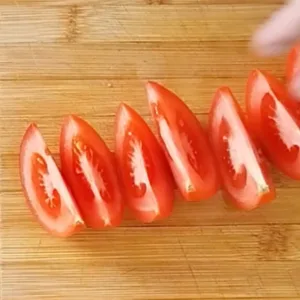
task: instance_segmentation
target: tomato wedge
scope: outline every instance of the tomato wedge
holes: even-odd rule
[[[171,174],[163,152],[158,142],[148,126],[139,114],[126,104],[120,104],[116,118],[116,154],[126,191],[129,208],[137,219],[143,222],[147,223],[168,217],[172,211],[174,195]]]
[[[67,237],[78,231],[84,227],[84,223],[71,194],[41,134],[39,130],[35,124],[31,124],[27,129],[22,140],[20,150],[20,176],[23,189],[28,205],[30,209],[44,229],[53,235],[59,237]]]
[[[300,74],[300,43],[292,48],[288,56],[287,61],[287,68],[286,73],[288,81],[291,81],[292,77],[298,73]]]
[[[88,226],[95,229],[106,227],[113,227],[118,226],[121,222],[123,211],[123,202],[122,195],[114,157],[104,142],[98,134],[87,122],[80,118],[74,115],[66,118],[61,130],[60,149],[62,172],[73,192],[85,222]]]
[[[287,63],[287,68],[286,72],[287,78],[288,83],[291,83],[292,78],[297,74],[299,74],[300,76],[300,44],[298,44],[291,50],[288,56]],[[300,99],[294,99],[291,97],[287,97],[285,101],[286,101],[286,106],[288,106],[290,110],[290,112],[291,110],[299,123],[300,121]]]
[[[245,126],[245,121],[243,117],[241,109],[231,91],[228,87],[220,87],[215,94],[209,116],[209,128],[212,145],[218,161],[223,181],[223,186],[225,193],[232,202],[238,207],[242,209],[249,210],[256,208],[262,203],[272,200],[275,196],[275,190],[269,173],[265,163],[260,156],[256,147]]]
[[[182,100],[172,92],[155,82],[147,82],[146,89],[151,112],[157,127],[162,147],[165,151],[170,166],[177,185],[184,198],[188,201],[195,201],[209,198],[215,194],[219,187],[219,177],[217,171],[216,163],[206,135],[200,123],[196,117]]]
[[[293,111],[288,108],[291,101],[288,95],[287,90],[284,85],[272,75],[258,70],[253,70],[249,76],[247,84],[246,97],[247,111],[249,118],[249,124],[259,140],[265,152],[274,165],[284,173],[295,179],[300,179],[300,132],[299,123],[293,113]]]

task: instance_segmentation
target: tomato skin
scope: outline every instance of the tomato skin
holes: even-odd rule
[[[246,94],[246,100],[247,112],[251,128],[259,140],[264,151],[275,166],[284,173],[292,178],[300,180],[300,134],[299,121],[296,117],[293,110],[292,101],[284,84],[268,73],[259,70],[255,70],[250,73],[247,83]]]
[[[137,112],[124,103],[120,105],[116,115],[115,138],[115,151],[119,168],[121,172],[126,193],[128,206],[136,219],[144,223],[148,223],[167,218],[171,213],[173,206],[174,192],[171,175],[164,154],[157,141],[147,124]]]
[[[71,115],[66,118],[61,129],[60,148],[62,171],[66,180],[70,186],[72,190],[79,208],[86,223],[89,227],[96,229],[107,227],[115,227],[121,224],[123,213],[123,200],[120,182],[117,174],[117,170],[114,156],[105,143],[99,135],[90,124],[77,116]]]
[[[294,77],[294,76],[299,75],[300,77],[300,44],[299,44],[294,47],[291,50],[289,54],[287,59],[286,72],[287,81],[288,85],[289,85]],[[295,99],[290,96],[285,98],[285,103],[286,105],[297,119],[298,122],[300,122],[300,99]]]
[[[209,129],[211,141],[218,163],[222,177],[224,194],[237,207],[244,210],[250,210],[254,209],[263,203],[271,201],[275,196],[275,190],[269,172],[252,139],[247,130],[244,118],[241,109],[231,91],[228,87],[221,87],[215,93],[209,116]]]
[[[287,60],[286,72],[287,80],[290,82],[293,77],[294,76],[298,73],[300,73],[300,43],[298,44],[292,48],[288,55]]]
[[[219,188],[219,176],[215,160],[206,134],[197,118],[180,98],[172,92],[156,82],[147,82],[146,89],[150,110],[159,134],[160,143],[165,152],[176,183],[183,197],[187,201],[197,201],[210,198],[216,193]]]
[[[69,190],[36,124],[32,123],[28,127],[21,141],[19,160],[20,178],[25,198],[28,206],[35,218],[44,229],[53,236],[64,238],[70,236],[84,228],[85,224],[75,203],[72,195]],[[48,191],[48,195],[46,195],[47,191],[46,185],[52,187]],[[45,179],[43,182],[42,178],[47,178],[48,185]],[[51,208],[50,202],[55,206]]]

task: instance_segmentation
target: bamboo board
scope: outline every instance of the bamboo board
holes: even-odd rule
[[[1,129],[0,160],[1,250],[1,300],[62,300],[101,299],[106,300],[187,299],[219,300],[223,299],[264,300],[300,299],[300,184],[285,177],[274,170],[274,179],[278,193],[276,201],[249,213],[235,211],[226,207],[219,194],[208,202],[189,204],[177,199],[173,214],[168,220],[144,226],[127,216],[119,229],[100,231],[85,231],[67,240],[53,239],[36,224],[25,205],[18,177],[18,149],[21,137],[28,123],[34,121],[38,123],[49,146],[57,158],[59,129],[63,117],[70,113],[80,114],[94,126],[111,147],[113,140],[114,113],[119,102],[124,101],[131,105],[149,121],[143,83],[148,79],[157,80],[177,92],[188,104],[201,120],[205,123],[213,91],[220,85],[229,85],[242,104],[246,77],[252,68],[257,67],[271,71],[281,78],[284,73],[284,57],[273,59],[260,59],[249,53],[248,46],[251,33],[283,1],[191,0],[46,0],[42,1],[28,0],[1,0],[0,5],[0,122]]]

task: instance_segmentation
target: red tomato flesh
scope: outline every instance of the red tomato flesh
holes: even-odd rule
[[[168,217],[172,211],[174,195],[173,187],[171,177],[165,157],[154,135],[146,123],[139,114],[126,104],[121,104],[118,110],[116,118],[116,154],[118,162],[127,194],[128,206],[136,218],[141,221],[147,223]]]
[[[62,169],[63,174],[72,190],[85,222],[89,227],[94,228],[113,227],[118,226],[121,222],[123,211],[123,201],[114,157],[104,142],[95,130],[84,120],[76,116],[69,116],[65,121],[62,127],[60,145],[60,150]]]
[[[287,71],[286,69],[287,77],[288,81],[291,81],[292,77],[296,75],[298,72],[300,75],[300,43],[292,48],[288,56],[287,61]]]
[[[147,94],[151,112],[157,127],[162,147],[165,151],[170,166],[177,185],[184,198],[189,201],[195,201],[209,198],[215,194],[219,187],[219,179],[215,161],[206,134],[197,118],[180,98],[173,93],[157,83],[153,82],[148,82],[146,86]]]
[[[41,225],[50,233],[55,236],[62,237],[67,237],[78,231],[84,227],[84,223],[72,196],[42,136],[39,130],[35,124],[31,124],[24,135],[21,143],[20,152],[20,175],[24,193],[26,197],[29,207]]]
[[[300,179],[300,133],[299,122],[291,109],[291,100],[288,95],[287,90],[283,84],[273,76],[264,72],[255,69],[250,75],[247,84],[246,99],[249,122],[253,131],[260,141],[263,148],[267,155],[273,163],[278,168],[284,173],[295,179]]]
[[[292,80],[292,79],[296,74],[300,76],[300,44],[298,44],[291,50],[288,56],[287,63],[287,68],[286,72],[288,84],[290,84]],[[297,119],[299,123],[300,121],[300,99],[293,99],[292,97],[288,97],[284,100],[286,101],[285,103]]]
[[[275,190],[265,164],[259,155],[258,151],[249,135],[244,122],[241,110],[230,89],[226,87],[219,88],[214,97],[209,119],[209,127],[211,140],[219,165],[223,181],[223,187],[227,195],[238,208],[249,210],[256,208],[261,203],[272,200],[275,196]]]

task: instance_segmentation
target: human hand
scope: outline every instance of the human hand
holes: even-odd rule
[[[289,0],[286,5],[272,15],[270,19],[265,22],[257,31],[253,36],[252,43],[253,48],[258,55],[263,56],[274,56],[290,50],[299,40],[300,43],[300,0]],[[294,97],[300,99],[300,65],[299,67],[299,72],[296,72],[294,78],[292,78],[289,84],[290,91]]]

